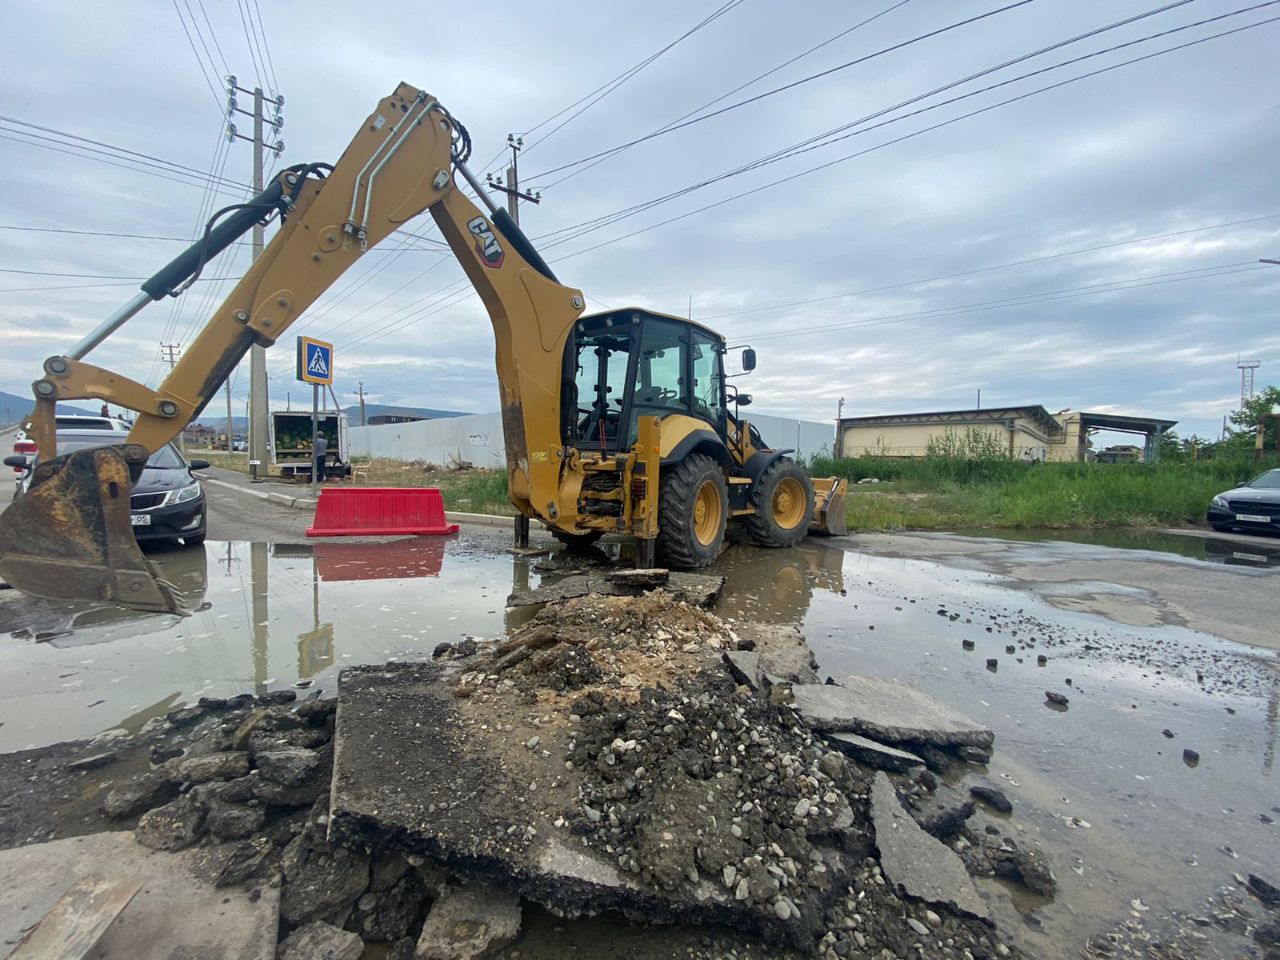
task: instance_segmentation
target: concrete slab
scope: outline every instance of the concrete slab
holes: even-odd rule
[[[200,851],[165,854],[139,845],[128,831],[83,836],[0,851],[0,951],[7,952],[75,884],[88,876],[140,880],[141,887],[87,955],[89,960],[273,960],[277,938],[279,887],[260,885],[252,890],[234,887],[217,888],[202,876]]]
[[[475,960],[492,955],[513,941],[519,933],[522,915],[519,898],[506,889],[488,884],[469,884],[446,889],[432,906],[421,931],[414,953],[415,960]]]
[[[499,884],[564,916],[575,917],[614,909],[650,922],[723,923],[773,938],[789,936],[762,914],[707,880],[669,892],[643,886],[608,857],[580,844],[560,818],[570,811],[572,787],[562,788],[563,798],[554,801],[546,788],[529,792],[530,772],[519,773],[518,766],[530,753],[518,742],[506,757],[473,734],[436,663],[398,663],[345,669],[340,675],[329,836],[332,841],[426,857],[470,882]],[[546,762],[563,774],[563,764],[554,756]]]
[[[514,591],[507,599],[507,608],[527,606],[563,601],[591,593],[609,596],[635,596],[660,586],[677,599],[702,608],[710,608],[718,601],[725,584],[725,577],[660,570],[638,570],[634,571],[612,571],[599,574],[575,574],[554,582],[534,588]]]
[[[557,582],[526,590],[518,590],[509,595],[506,602],[508,608],[527,606],[560,601],[586,595],[589,591],[587,578],[581,574],[567,577]]]
[[[760,655],[760,670],[764,675],[793,683],[817,683],[818,679],[812,651],[798,626],[787,624],[752,623],[740,623],[733,626],[739,637],[752,643],[754,651]]]
[[[966,745],[991,747],[995,734],[956,711],[900,681],[881,678],[850,676],[838,685],[801,684],[793,687],[795,702],[802,718],[812,729],[823,732],[852,732],[893,744],[918,743],[941,747]]]
[[[920,770],[925,766],[925,761],[912,753],[894,748],[851,733],[833,732],[825,735],[828,742],[843,753],[864,764],[875,768],[905,774]]]
[[[748,686],[752,690],[758,689],[760,681],[760,654],[754,651],[726,651],[723,655],[724,661],[730,672],[738,683]]]
[[[958,856],[947,846],[924,831],[900,804],[891,781],[884,772],[877,772],[872,789],[871,812],[881,867],[887,879],[900,887],[909,896],[929,903],[945,905],[975,917],[987,919],[990,914]]]

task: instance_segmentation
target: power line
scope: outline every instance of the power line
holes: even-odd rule
[[[199,238],[173,236],[70,229],[66,228],[35,227],[22,225],[0,224],[0,230],[42,233],[79,236],[173,242],[190,243]],[[447,249],[447,244],[403,230],[397,232],[432,245],[430,246],[417,246],[409,245],[403,248],[408,252],[438,252],[442,249]],[[250,246],[250,241],[235,241],[230,245],[243,246]],[[202,228],[204,220],[200,220]]]
[[[1092,71],[1003,100],[870,147],[803,170],[625,234],[596,243],[591,246],[557,258],[552,262],[560,262],[687,218],[847,161],[914,138],[921,135],[1064,86],[1134,64],[1277,21],[1280,16],[1201,38]],[[562,240],[547,245],[557,246]],[[1280,0],[1268,0],[1273,3]]]
[[[905,5],[910,0],[898,0],[889,7],[837,33],[818,44],[756,76],[662,126],[651,133],[657,134],[744,89],[803,59],[836,41]],[[542,189],[550,189],[618,155],[630,147],[621,146],[585,165],[578,167],[571,172],[547,185]]]
[[[526,137],[551,120],[587,101],[583,106],[537,140],[530,144],[528,149],[532,149],[548,139],[587,110],[614,92],[644,69],[687,38],[698,32],[741,4],[744,0],[729,0],[700,22],[663,47],[586,96],[530,130],[523,133]]]
[[[173,0],[173,5],[181,24],[203,79],[208,87],[217,107],[221,112],[221,102],[214,85],[210,79],[185,20],[178,5],[177,0]]]
[[[1201,279],[1210,279],[1263,269],[1255,260],[1163,274],[1149,275],[1032,294],[902,314],[894,314],[787,329],[783,331],[741,334],[755,341],[789,338],[813,333],[838,331],[932,319],[988,310],[1065,300]]]
[[[130,172],[140,173],[184,186],[198,187],[202,185],[189,179],[181,179],[177,176],[170,176],[142,166],[117,162],[101,157],[76,151],[76,149],[65,149],[47,144],[19,138],[21,136],[35,136],[17,131],[6,131],[11,134],[16,132],[19,136],[7,135],[0,131],[0,139],[63,154],[80,159],[90,160]],[[218,192],[224,195],[235,195],[219,185]],[[76,148],[82,151],[89,148]],[[46,137],[41,139],[52,140]]]
[[[11,268],[0,268],[0,273],[8,273],[24,275],[70,278],[96,279],[126,281],[143,281],[150,278],[140,276],[136,277],[116,275],[68,273],[19,269]]]
[[[267,71],[269,73],[273,92],[278,93],[280,89],[269,47],[267,37],[260,7],[259,0],[252,0],[253,8],[257,15],[257,26],[258,32],[261,36],[261,51],[265,56]],[[251,25],[253,20],[252,14],[250,16]],[[246,0],[246,12],[249,5]]]
[[[1245,225],[1280,218],[1280,213],[1231,221],[1193,228],[1083,247],[1068,251],[1029,258],[919,279],[821,297],[775,304],[743,310],[707,315],[703,319],[716,320],[849,298],[965,277],[993,271],[1044,262],[1124,246],[1187,235],[1232,226]]]
[[[256,35],[251,35],[249,25],[242,0],[236,0],[244,35],[256,78],[259,86],[266,86],[263,82],[263,73],[256,48]]]
[[[1010,4],[960,20],[811,75],[736,102],[709,113],[677,123],[662,130],[621,144],[616,147],[555,167],[529,178],[531,181],[590,161],[623,148],[627,148],[724,114],[775,95],[897,51],[915,44],[1028,4],[1035,0],[1016,0]]]
[[[231,71],[225,56],[223,52],[212,24],[204,5],[203,0],[196,0],[204,20],[210,36],[218,53],[223,69],[223,75],[231,74]]]
[[[600,216],[580,224],[551,231],[539,240],[562,234],[560,238],[547,246],[555,246],[716,183],[761,167],[860,135],[1050,71],[1068,66],[1130,46],[1274,4],[1280,0],[1268,0],[1260,4],[1156,33],[1041,68],[922,108],[820,143],[814,142],[978,77],[1075,41],[1126,24],[1169,8],[1165,7],[1051,45],[961,79],[881,110],[733,169],[656,198]],[[1179,5],[1191,0],[1180,0]]]
[[[160,165],[160,169],[169,168],[168,172],[191,176],[202,183],[209,181],[209,175],[195,168],[137,151],[6,115],[0,115],[0,121],[21,127],[39,131],[45,134],[90,145],[79,149],[103,148],[92,152],[99,153],[110,151],[125,157]],[[219,184],[241,190],[248,186],[244,183],[220,177],[216,179]],[[20,131],[9,131],[15,133],[47,140],[52,138]]]

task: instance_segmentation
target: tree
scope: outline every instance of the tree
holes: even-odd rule
[[[1257,426],[1262,420],[1264,415],[1280,409],[1280,387],[1272,385],[1266,387],[1244,402],[1241,408],[1229,415],[1230,435],[1226,443],[1237,449],[1252,448],[1255,442]],[[1268,430],[1266,441],[1268,449],[1275,449],[1276,441],[1276,427],[1274,421]]]

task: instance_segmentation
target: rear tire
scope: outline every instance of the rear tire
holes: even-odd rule
[[[753,487],[749,501],[755,512],[742,518],[744,526],[758,544],[768,547],[784,547],[794,545],[806,535],[814,510],[815,499],[812,482],[806,470],[792,459],[783,457],[771,464]]]
[[[724,541],[728,511],[727,485],[721,468],[712,457],[702,454],[690,454],[685,460],[665,471],[661,483],[659,503],[659,530],[655,548],[659,562],[669,567],[695,569],[707,566],[719,555]]]
[[[604,531],[591,531],[584,533],[572,533],[552,527],[549,531],[553,537],[570,548],[584,548],[593,545],[604,536]]]

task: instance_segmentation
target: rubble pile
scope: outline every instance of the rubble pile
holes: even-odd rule
[[[519,935],[522,898],[567,918],[614,910],[643,923],[709,925],[804,957],[1017,957],[999,937],[971,876],[1000,876],[1045,896],[1054,890],[1053,874],[1042,853],[970,822],[979,806],[996,809],[998,790],[963,793],[930,770],[989,758],[991,734],[907,688],[863,678],[817,685],[810,651],[798,632],[729,624],[660,584],[638,596],[590,594],[550,604],[507,639],[442,645],[427,663],[395,663],[342,671],[338,699],[297,701],[292,691],[201,702],[173,713],[143,741],[150,764],[109,781],[100,801],[104,817],[135,822],[136,841],[154,850],[198,852],[208,879],[221,888],[279,891],[279,957],[358,957],[366,944],[382,942],[396,959],[497,955]]]

